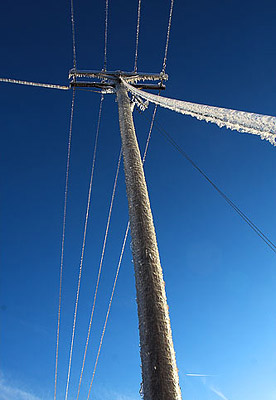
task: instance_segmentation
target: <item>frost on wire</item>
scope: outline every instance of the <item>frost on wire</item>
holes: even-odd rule
[[[269,141],[272,145],[276,146],[276,117],[252,113],[217,107],[199,104],[183,101],[167,98],[151,94],[135,88],[124,81],[124,83],[128,90],[134,95],[156,104],[162,107],[190,116],[195,117],[199,120],[203,120],[217,124],[220,127],[225,127],[229,129],[244,133],[248,133],[260,136],[261,138]]]

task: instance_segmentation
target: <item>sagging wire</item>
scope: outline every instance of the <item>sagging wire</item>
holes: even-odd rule
[[[81,280],[83,263],[85,246],[86,242],[86,237],[88,221],[90,207],[93,179],[95,166],[97,147],[102,110],[102,107],[104,96],[102,96],[100,102],[96,135],[92,162],[90,178],[90,182],[89,186],[87,203],[85,219],[83,237],[82,247],[81,252],[79,272],[77,289],[74,313],[71,341],[69,359],[66,388],[65,396],[65,400],[67,400],[69,387],[71,369],[73,348],[74,343],[75,331],[77,315],[79,296]]]

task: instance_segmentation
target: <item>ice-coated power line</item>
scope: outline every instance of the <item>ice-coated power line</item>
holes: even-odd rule
[[[61,316],[62,287],[63,270],[64,254],[65,233],[66,223],[67,204],[68,192],[69,171],[70,163],[71,146],[72,130],[74,109],[75,97],[75,88],[73,88],[73,93],[71,109],[68,146],[67,159],[66,173],[65,184],[64,207],[63,219],[61,251],[60,270],[59,295],[58,311],[57,334],[56,348],[55,371],[55,379],[54,396],[54,400],[56,400],[57,384],[58,361],[59,349],[60,320]],[[76,70],[76,47],[75,32],[74,9],[73,0],[70,1],[71,8],[71,16],[72,38],[73,62],[74,69]],[[68,391],[68,385],[67,383],[66,394]],[[70,371],[71,366],[70,364],[69,371]],[[69,357],[72,357],[71,353]],[[57,88],[62,88],[61,86]]]
[[[81,252],[79,272],[75,304],[72,333],[70,349],[68,370],[65,396],[65,400],[67,400],[69,387],[71,369],[72,357],[74,342],[76,322],[77,316],[78,304],[80,288],[82,272],[83,263],[85,246],[86,242],[86,237],[88,221],[91,199],[92,188],[94,173],[95,166],[97,147],[102,110],[102,106],[104,97],[102,95],[100,102],[97,127],[94,148],[91,170],[89,187],[87,203],[85,221],[84,226],[83,239]]]
[[[106,71],[107,67],[107,49],[108,31],[108,12],[109,4],[108,0],[106,0],[105,3],[105,23],[104,40],[104,63],[103,70]]]
[[[54,396],[54,400],[56,400],[57,382],[58,361],[59,349],[59,342],[60,324],[61,310],[62,288],[63,269],[64,255],[65,232],[66,224],[67,205],[68,193],[69,171],[70,163],[71,145],[73,120],[75,99],[75,89],[73,89],[73,93],[72,98],[70,119],[69,130],[68,142],[67,159],[66,172],[65,181],[64,204],[62,234],[61,250],[60,267],[59,292],[58,313],[57,330],[56,347],[55,370]]]
[[[140,29],[140,23],[141,5],[141,0],[138,0],[137,18],[136,36],[135,56],[134,67],[134,72],[137,72],[137,68],[138,52],[139,35]]]
[[[142,161],[143,165],[144,165],[146,157],[148,150],[150,140],[153,127],[156,115],[157,109],[157,105],[155,105],[155,106],[152,117],[150,125],[150,127],[147,140]]]
[[[75,71],[77,67],[76,54],[76,46],[75,29],[74,11],[74,5],[73,0],[71,0],[71,21],[72,37],[72,41],[73,59],[73,64]]]
[[[263,139],[269,141],[272,145],[276,146],[276,117],[241,111],[199,104],[183,101],[167,98],[151,94],[135,88],[131,85],[123,81],[127,89],[133,94],[143,99],[154,103],[170,110],[194,117],[200,120],[204,120],[207,122],[211,122],[216,124],[220,127],[224,127],[244,133],[248,133],[260,136]]]
[[[172,17],[173,12],[174,0],[171,0],[170,10],[169,15],[168,26],[166,40],[164,56],[163,63],[162,72],[165,73],[167,60],[168,50],[170,34],[171,29]]]
[[[92,387],[99,358],[103,341],[109,316],[112,303],[115,291],[117,281],[121,265],[123,254],[124,254],[125,246],[129,230],[130,224],[128,223],[125,234],[119,259],[114,281],[107,311],[103,329],[102,332],[99,345],[95,363],[94,366],[91,380],[88,393],[87,400],[89,400]]]
[[[54,89],[67,90],[71,88],[69,86],[65,86],[53,84],[45,83],[40,83],[28,81],[19,80],[7,78],[0,78],[0,82],[17,84],[31,86],[41,87]]]
[[[81,371],[78,388],[77,399],[78,400],[79,398],[80,391],[82,380],[83,373],[85,365],[86,358],[89,341],[90,337],[91,329],[94,313],[97,296],[101,274],[103,262],[109,230],[110,223],[112,212],[115,195],[117,184],[120,167],[122,154],[122,150],[121,149],[119,156],[113,187],[108,216],[105,233],[103,243],[101,257],[99,265],[96,285],[94,293],[93,302],[90,318],[88,330],[85,347],[82,366]]]

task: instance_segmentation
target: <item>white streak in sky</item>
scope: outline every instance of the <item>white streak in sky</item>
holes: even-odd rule
[[[40,398],[24,390],[18,388],[13,385],[9,384],[7,384],[4,380],[0,379],[0,400],[41,400]]]
[[[209,386],[209,389],[213,392],[219,397],[223,400],[229,400],[221,391],[216,388],[212,386]]]
[[[151,94],[138,89],[123,81],[127,89],[133,94],[138,97],[151,102],[168,109],[203,120],[217,124],[220,127],[225,127],[232,130],[236,130],[239,132],[248,133],[260,136],[261,138],[269,141],[272,145],[276,146],[276,117],[252,113],[217,107],[199,104],[183,101],[167,98]]]
[[[212,375],[203,374],[195,373],[186,373],[185,376],[194,377],[211,377]]]

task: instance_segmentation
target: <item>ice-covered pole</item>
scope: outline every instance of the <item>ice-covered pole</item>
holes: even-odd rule
[[[173,344],[165,289],[150,204],[140,153],[136,137],[131,108],[126,88],[122,83],[118,82],[116,89],[119,113],[119,119],[122,142],[126,185],[128,201],[132,241],[132,249],[135,273],[140,339],[140,351],[142,366],[142,391],[144,400],[181,400],[181,394]]]

